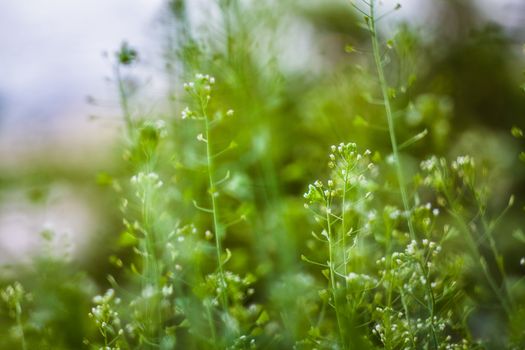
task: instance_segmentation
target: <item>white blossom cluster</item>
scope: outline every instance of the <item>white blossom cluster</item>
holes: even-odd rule
[[[98,295],[93,298],[93,303],[95,304],[88,316],[93,319],[100,332],[104,338],[106,344],[113,344],[110,346],[106,346],[99,348],[106,350],[120,350],[119,342],[117,341],[124,333],[119,315],[119,314],[116,310],[116,306],[120,304],[121,300],[115,296],[115,291],[112,289],[108,289],[104,295]]]

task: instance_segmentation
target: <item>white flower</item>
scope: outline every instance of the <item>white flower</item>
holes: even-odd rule
[[[197,138],[197,140],[202,142],[206,142],[206,140],[201,132],[200,134],[198,134],[196,138]]]
[[[190,109],[188,108],[190,107],[185,107],[185,108],[181,113],[181,115],[182,119],[186,119],[191,117],[192,115],[192,113]]]
[[[162,295],[165,297],[169,297],[173,292],[173,286],[171,285],[167,286],[164,286],[162,289]]]
[[[147,299],[153,297],[155,294],[155,290],[153,286],[151,285],[147,285],[142,291],[142,297],[146,298]]]

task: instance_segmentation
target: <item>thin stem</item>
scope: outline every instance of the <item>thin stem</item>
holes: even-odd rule
[[[16,306],[16,320],[17,326],[20,332],[22,350],[27,350],[27,346],[26,343],[25,338],[22,321],[21,318],[21,314],[22,312],[20,303],[17,303]]]
[[[369,26],[371,34],[374,59],[382,92],[383,100],[388,124],[388,128],[393,154],[397,174],[398,182],[404,209],[408,214],[410,210],[406,186],[404,180],[404,175],[400,159],[395,129],[394,117],[392,111],[390,98],[388,92],[388,86],[386,80],[382,62],[381,63],[379,44],[377,36],[376,25],[374,17],[374,0],[371,4],[371,16],[369,22]],[[416,238],[414,227],[411,219],[407,220],[412,240]]]
[[[133,132],[133,124],[129,107],[128,98],[124,82],[121,75],[120,68],[119,64],[117,63],[114,68],[117,81],[118,92],[119,96],[119,100],[123,115],[125,123],[127,133],[130,140],[132,140]]]
[[[507,302],[506,298],[501,292],[496,282],[488,269],[487,265],[472,235],[471,231],[468,226],[464,219],[452,209],[451,212],[452,217],[454,218],[468,239],[467,241],[472,252],[479,263],[481,267],[483,273],[490,287],[501,304],[508,318],[511,314],[511,309]]]
[[[155,231],[151,220],[153,210],[152,205],[153,201],[150,187],[144,192],[142,218],[144,222],[145,232],[146,253],[145,262],[148,264],[145,266],[146,280],[153,285],[156,291],[160,291],[160,272],[157,259]],[[147,306],[152,317],[148,318],[152,321],[150,333],[154,337],[156,332],[159,341],[161,337],[162,321],[161,309],[158,304],[158,300],[156,298],[150,302],[147,302]],[[156,325],[152,323],[156,321]]]
[[[348,171],[348,165],[347,165],[344,177],[343,192],[342,196],[341,221],[342,236],[343,258],[343,266],[345,278],[348,274],[347,269],[347,260],[346,241],[346,237],[347,233],[346,231],[345,212],[346,202],[347,186],[349,169]],[[345,288],[346,290],[346,283]]]
[[[338,304],[337,287],[335,279],[336,272],[335,271],[334,253],[333,240],[331,225],[332,225],[328,208],[329,208],[329,203],[327,202],[326,218],[327,222],[327,226],[329,241],[329,259],[330,281],[334,303],[335,313],[339,331],[340,340],[343,350],[346,350],[347,348],[344,335],[344,330],[341,318],[339,305]]]
[[[508,306],[512,309],[514,302],[511,294],[506,283],[507,277],[502,258],[498,252],[495,239],[492,233],[492,230],[486,219],[485,212],[482,208],[480,201],[480,199],[476,198],[478,205],[478,210],[480,213],[481,220],[485,234],[489,240],[489,245],[494,259],[495,259],[502,281],[502,287],[508,301]]]
[[[156,251],[157,247],[155,230],[152,220],[154,216],[153,199],[152,197],[153,193],[151,188],[144,189],[141,201],[141,219],[143,223],[145,237],[142,245],[144,252],[143,260],[144,264],[143,268],[142,289],[147,288],[151,283],[157,292],[160,288],[160,270]],[[120,70],[120,66],[117,62],[114,67],[114,72],[116,79],[118,91],[120,106],[124,119],[127,135],[131,144],[137,141],[134,138],[135,128],[129,107],[129,101],[128,94]],[[162,335],[162,313],[157,300],[149,301],[146,302],[146,313],[149,315],[147,329],[150,337],[161,339]],[[152,167],[151,162],[152,155],[148,154],[148,161],[144,164],[137,164],[137,168],[141,169],[143,166],[147,171]]]
[[[216,349],[218,348],[218,344],[217,339],[215,327],[213,320],[213,319],[210,306],[209,303],[206,303],[206,312],[212,337],[213,344]]]
[[[226,292],[226,282],[221,258],[222,246],[223,227],[220,223],[218,215],[218,209],[216,197],[216,186],[214,178],[214,169],[213,154],[211,144],[210,120],[207,111],[207,104],[202,98],[200,99],[201,105],[201,110],[204,116],[205,126],[207,162],[207,168],[209,184],[209,191],[212,207],[213,224],[215,233],[215,244],[218,267],[220,284],[220,301],[224,310],[228,315],[228,302]]]
[[[450,207],[450,211],[449,212],[467,238],[468,245],[477,262],[479,262],[482,271],[494,294],[501,304],[507,316],[510,317],[511,313],[511,307],[509,306],[505,297],[501,292],[496,282],[488,269],[487,265],[476,241],[466,220],[460,213],[459,207],[455,204],[449,191],[445,186],[442,190],[444,196]],[[480,216],[484,216],[482,212]],[[443,169],[444,172],[447,169]]]
[[[390,98],[388,92],[388,88],[380,52],[378,34],[376,29],[375,6],[375,0],[370,1],[370,16],[367,21],[371,36],[374,60],[382,93],[384,106],[388,125],[389,133],[397,176],[401,197],[404,209],[407,214],[407,222],[410,236],[412,240],[416,239],[415,231],[410,213],[411,209],[409,203],[402,165],[400,159],[395,129],[394,117],[392,111]],[[428,279],[428,275],[423,262],[418,259],[418,265],[426,280],[426,289],[429,299],[429,304],[431,324],[431,332],[435,348],[439,349],[439,343],[434,328],[434,320],[435,298]]]

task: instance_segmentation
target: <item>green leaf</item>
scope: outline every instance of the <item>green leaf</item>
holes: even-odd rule
[[[520,229],[518,229],[513,232],[513,237],[517,240],[523,243],[525,243],[525,233]]]
[[[352,53],[356,52],[356,50],[354,46],[349,44],[347,44],[344,49],[346,53]]]
[[[321,336],[320,329],[317,327],[311,327],[308,332],[308,335],[314,338],[319,338]]]
[[[401,150],[408,147],[417,142],[421,140],[428,134],[428,130],[426,129],[415,135],[411,138],[399,146],[399,150]]]
[[[256,325],[260,326],[266,324],[270,319],[268,313],[264,310],[263,310],[259,317],[258,317],[256,321]]]
[[[113,184],[113,178],[108,174],[104,172],[100,172],[102,173],[98,173],[96,177],[96,183],[101,186],[109,186]]]
[[[125,231],[121,233],[121,234],[118,241],[118,245],[121,247],[125,247],[134,246],[138,244],[138,241],[136,237],[128,231]]]
[[[513,137],[518,138],[522,138],[524,135],[522,129],[516,126],[513,126],[511,129],[511,133]]]
[[[225,250],[227,255],[222,258],[223,259],[221,264],[224,265],[231,259],[232,255],[231,251],[227,248]]]
[[[326,302],[328,301],[330,296],[328,291],[325,289],[323,289],[318,292],[318,294],[319,296],[322,301]]]
[[[132,263],[130,267],[131,272],[136,275],[139,275],[140,277],[141,274],[133,263]]]
[[[395,99],[397,96],[397,90],[394,88],[390,87],[389,89],[388,87],[388,94],[390,98]]]
[[[356,115],[354,118],[353,123],[353,125],[358,127],[361,126],[361,127],[368,126],[368,122],[360,115]]]
[[[114,266],[120,268],[124,267],[123,266],[123,264],[122,260],[115,255],[111,255],[109,258],[109,262]]]

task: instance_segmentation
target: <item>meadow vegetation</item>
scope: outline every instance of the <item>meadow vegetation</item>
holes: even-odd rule
[[[166,5],[163,78],[166,83],[162,108],[144,113],[140,90],[149,88],[133,79],[142,55],[126,42],[112,57],[113,84],[120,104],[122,117],[121,138],[114,150],[119,165],[91,177],[109,195],[111,227],[99,256],[106,263],[81,265],[55,256],[39,256],[30,267],[19,267],[16,276],[1,280],[0,349],[298,349],[523,349],[525,342],[525,244],[523,213],[523,134],[519,125],[525,106],[512,66],[518,60],[505,33],[489,24],[470,31],[428,33],[405,24],[382,26],[402,5],[389,8],[376,0],[361,0],[315,4],[302,1],[278,2],[248,2],[225,0],[213,2],[219,16],[206,28],[194,28],[188,16],[187,1],[173,0]],[[318,56],[302,66],[289,64],[297,42],[282,37],[284,29],[309,27]],[[483,70],[494,63],[499,69]]]

